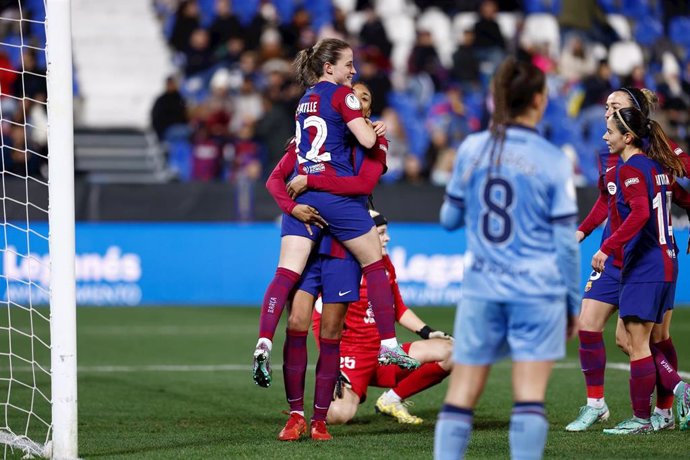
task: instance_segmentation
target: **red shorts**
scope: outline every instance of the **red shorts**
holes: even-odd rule
[[[377,355],[368,353],[360,355],[352,354],[349,356],[341,356],[341,361],[340,368],[342,373],[346,375],[350,382],[352,390],[359,396],[361,404],[366,400],[367,386],[373,386],[387,388],[392,388],[396,386],[398,382],[410,374],[413,370],[403,369],[395,365],[390,365],[382,366],[378,364]],[[401,344],[404,352],[409,353],[411,342]]]

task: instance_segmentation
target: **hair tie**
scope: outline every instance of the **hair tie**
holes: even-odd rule
[[[638,110],[642,111],[641,108],[641,107],[637,99],[633,94],[632,91],[625,87],[623,87],[619,89],[629,94],[630,97],[637,108]]]
[[[631,133],[632,136],[639,139],[639,136],[632,130],[630,128],[625,121],[620,113],[621,109],[617,109],[614,113],[618,118],[621,122],[627,131],[627,132]]]

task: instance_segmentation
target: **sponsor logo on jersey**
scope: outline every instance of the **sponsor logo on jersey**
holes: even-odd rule
[[[677,147],[674,151],[675,154],[678,155],[682,154],[683,152],[683,150],[679,147]]]
[[[607,188],[610,195],[614,195],[616,194],[617,188],[616,184],[613,182],[608,182],[607,184]]]
[[[387,152],[388,149],[387,146],[383,145],[384,144],[379,144],[379,149],[382,151]]]
[[[607,168],[606,168],[605,172],[607,173],[613,169],[615,169],[616,166],[612,166]]]
[[[655,175],[656,184],[659,185],[670,185],[670,181],[668,175],[664,174],[657,174],[659,175]]]
[[[626,179],[624,183],[625,187],[629,187],[630,185],[639,184],[640,181],[638,177],[634,177],[632,178]]]
[[[362,109],[361,104],[358,98],[352,93],[351,93],[346,96],[345,100],[347,107],[348,107],[353,110],[360,110]]]
[[[321,163],[317,163],[317,164],[309,166],[305,166],[304,165],[303,170],[305,174],[312,174],[321,172],[325,171],[325,164]]]

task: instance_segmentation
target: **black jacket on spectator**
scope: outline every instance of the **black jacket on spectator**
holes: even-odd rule
[[[478,48],[493,48],[497,47],[501,49],[505,49],[505,42],[500,30],[498,23],[492,20],[480,18],[474,27],[475,39],[475,46]]]
[[[451,76],[454,81],[463,82],[478,82],[480,78],[479,62],[472,47],[464,45],[460,45],[454,53],[453,56],[453,64],[451,70]]]
[[[159,139],[162,139],[167,129],[171,126],[178,124],[187,124],[187,117],[186,104],[180,92],[176,91],[168,91],[159,96],[154,103],[151,113],[151,121],[153,128]]]

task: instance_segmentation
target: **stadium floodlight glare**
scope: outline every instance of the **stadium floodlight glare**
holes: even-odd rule
[[[10,6],[0,10],[0,66],[0,156],[0,222],[2,269],[0,273],[0,444],[5,458],[19,454],[59,459],[78,459],[77,439],[76,299],[72,57],[70,0],[18,0],[18,8]]]

